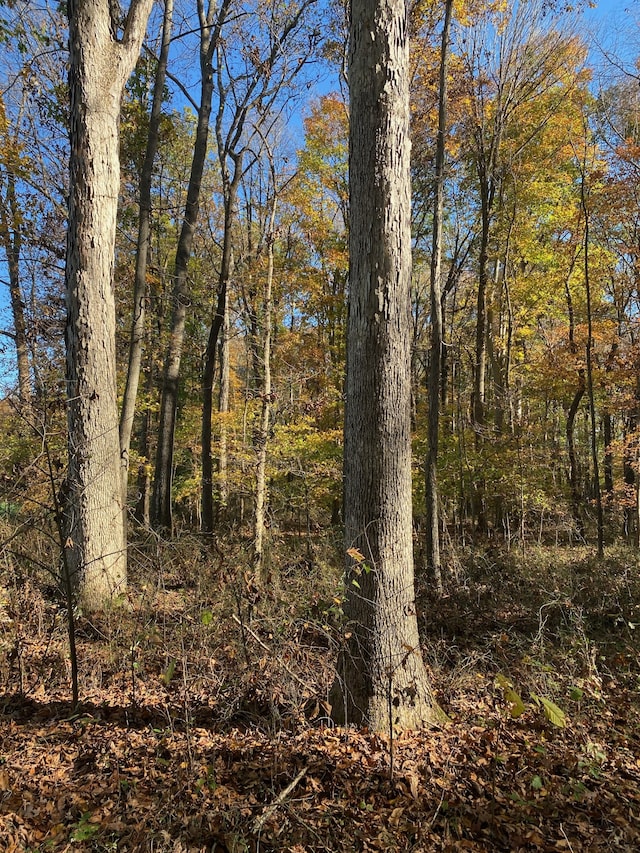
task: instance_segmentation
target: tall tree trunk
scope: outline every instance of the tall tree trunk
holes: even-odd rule
[[[117,207],[120,180],[118,134],[121,97],[127,79],[139,54],[153,0],[132,0],[121,40],[117,40],[118,22],[111,13],[109,0],[69,0],[70,100],[70,181],[66,277],[67,325],[66,329],[69,461],[66,544],[68,563],[79,585],[81,602],[87,611],[101,609],[125,589],[127,576],[126,537],[123,508],[116,380],[115,315],[113,273]]]
[[[604,459],[604,486],[606,494],[606,499],[609,504],[613,501],[614,481],[614,459],[612,450],[612,446],[614,430],[614,425],[612,416],[610,411],[603,412],[603,437],[605,446]]]
[[[146,276],[148,255],[150,246],[151,202],[151,193],[154,162],[158,146],[161,111],[172,28],[173,0],[165,0],[161,48],[156,72],[145,155],[140,177],[139,198],[139,213],[132,318],[130,337],[128,366],[119,427],[121,456],[123,463],[123,495],[126,504],[130,445],[141,369],[145,331],[147,292]]]
[[[231,232],[239,184],[242,177],[245,152],[250,140],[259,137],[264,141],[262,128],[283,89],[290,84],[305,60],[301,57],[292,69],[278,69],[278,60],[286,54],[287,42],[296,35],[308,9],[316,0],[305,0],[280,20],[276,15],[270,22],[269,48],[259,62],[254,62],[253,70],[235,79],[231,73],[222,42],[217,58],[217,73],[219,104],[216,120],[216,138],[222,177],[224,204],[224,222],[223,253],[217,293],[217,303],[208,338],[203,375],[202,454],[202,532],[209,533],[213,532],[214,518],[212,440],[211,420],[213,409],[213,383],[218,340],[224,319],[224,312],[231,269],[232,251]],[[229,160],[233,161],[233,169],[230,174]]]
[[[487,315],[487,302],[489,282],[489,244],[493,193],[484,165],[479,168],[481,196],[481,233],[478,263],[478,287],[476,305],[476,325],[473,394],[473,425],[476,451],[478,455],[484,444],[486,428],[486,412],[485,408],[488,328]],[[477,469],[480,456],[476,462],[476,475],[474,479],[474,505],[477,529],[480,534],[485,534],[487,530],[485,485],[483,473]]]
[[[20,282],[20,259],[22,244],[21,222],[22,216],[18,208],[14,173],[9,170],[6,175],[6,188],[5,197],[0,200],[0,238],[4,246],[9,277],[9,290],[13,324],[13,339],[16,351],[19,399],[24,406],[29,407],[32,399],[32,393],[25,307]]]
[[[243,151],[233,156],[234,171],[230,179],[223,163],[224,207],[224,224],[223,247],[217,291],[217,302],[209,334],[205,356],[202,383],[203,400],[201,433],[202,437],[202,467],[201,528],[204,533],[213,533],[214,527],[213,471],[212,438],[213,391],[216,356],[219,336],[228,312],[228,287],[232,272],[233,262],[232,231],[237,195],[242,173]],[[220,155],[221,159],[226,156],[223,151]]]
[[[584,369],[578,371],[579,385],[567,413],[566,431],[569,465],[569,483],[571,492],[572,512],[575,524],[580,537],[584,537],[584,523],[581,510],[582,498],[580,487],[580,473],[575,444],[575,418],[586,389]]]
[[[614,419],[610,409],[607,408],[603,413],[603,436],[605,448],[604,453],[604,484],[606,495],[606,501],[609,508],[612,504],[614,495],[614,457],[613,453],[614,427]],[[608,356],[605,370],[607,375],[610,375],[615,363],[618,351],[618,343],[614,341]]]
[[[134,510],[134,518],[139,524],[148,529],[151,524],[151,503],[152,469],[149,461],[151,457],[151,439],[153,423],[153,411],[148,402],[152,399],[157,379],[153,356],[148,356],[148,368],[146,377],[145,388],[147,400],[143,413],[138,436],[138,455],[140,460],[137,475],[137,495]],[[148,326],[145,333],[147,339],[145,345],[147,353],[151,353],[151,331]]]
[[[411,258],[407,4],[401,0],[353,0],[350,40],[350,281],[344,445],[345,533],[348,560],[346,568],[344,609],[348,641],[340,654],[331,699],[335,721],[367,725],[378,731],[420,727],[435,717],[430,687],[421,655],[414,599],[410,420]]]
[[[586,162],[581,179],[581,205],[585,220],[584,233],[584,279],[585,287],[588,331],[586,347],[586,365],[587,389],[589,401],[591,450],[597,519],[597,542],[598,556],[602,557],[604,553],[604,518],[599,469],[599,462],[597,446],[597,431],[593,376],[593,330],[591,296],[590,265],[590,226],[586,184]]]
[[[271,367],[272,319],[272,298],[274,267],[274,230],[277,198],[274,179],[273,198],[271,202],[270,219],[266,236],[267,246],[267,268],[263,299],[264,320],[263,325],[261,411],[259,428],[256,443],[257,456],[256,477],[254,534],[254,572],[260,583],[266,583],[270,577],[265,559],[264,546],[266,533],[265,514],[267,503],[266,471],[270,413],[272,397]]]
[[[430,273],[431,295],[431,346],[428,394],[429,401],[428,424],[428,449],[425,467],[426,537],[426,567],[433,577],[437,591],[442,593],[443,587],[440,548],[437,469],[439,434],[440,400],[440,386],[442,367],[443,324],[441,276],[442,272],[442,239],[444,208],[444,193],[445,141],[447,130],[447,98],[449,55],[449,32],[454,0],[446,0],[441,49],[439,85],[439,105],[436,156],[435,196],[431,266]]]
[[[580,488],[580,470],[575,443],[575,419],[586,388],[584,368],[580,367],[578,371],[578,387],[567,412],[566,429],[567,446],[569,465],[569,483],[571,494],[571,503],[573,519],[580,537],[584,538],[584,521],[582,515],[582,496]],[[578,259],[579,244],[577,241],[570,259],[569,266],[565,280],[565,294],[568,316],[568,336],[569,350],[572,356],[577,356],[578,348],[575,339],[575,312],[570,284],[572,274]]]
[[[227,506],[229,498],[228,467],[228,425],[224,418],[230,409],[230,334],[229,295],[227,290],[225,294],[220,344],[220,382],[218,406],[218,411],[223,417],[220,428],[218,463],[218,507],[219,513],[224,511]]]
[[[177,247],[174,268],[173,303],[170,338],[165,361],[160,408],[160,417],[154,476],[152,503],[152,523],[158,528],[172,532],[172,486],[174,446],[181,361],[184,341],[188,295],[187,272],[199,210],[201,186],[207,154],[213,91],[213,52],[220,36],[220,29],[225,19],[230,0],[224,0],[218,13],[215,26],[205,15],[203,0],[198,0],[201,29],[200,58],[201,80],[201,96],[185,211]]]
[[[637,507],[636,500],[637,492],[636,483],[637,477],[634,469],[637,459],[638,438],[637,433],[637,417],[634,413],[625,418],[624,427],[623,470],[623,476],[625,487],[625,497],[623,515],[623,534],[628,542],[631,542],[637,514]],[[633,502],[630,500],[633,494]]]

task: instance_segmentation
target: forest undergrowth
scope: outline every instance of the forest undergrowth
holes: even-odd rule
[[[339,553],[329,542],[282,541],[273,545],[274,582],[262,593],[251,581],[246,555],[223,542],[210,552],[194,537],[170,544],[149,540],[131,548],[131,589],[120,607],[98,618],[76,620],[81,708],[72,708],[66,614],[50,578],[6,564],[1,586],[0,725],[0,845],[6,851],[222,851],[233,853],[328,851],[634,851],[640,848],[640,557],[627,547],[609,548],[602,562],[587,548],[528,547],[524,553],[479,548],[458,553],[445,597],[433,597],[426,579],[418,578],[418,606],[424,653],[439,703],[449,718],[439,728],[394,737],[332,726],[327,698],[340,637]]]

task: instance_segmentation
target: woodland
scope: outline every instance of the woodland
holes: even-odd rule
[[[340,851],[634,851],[640,849],[640,11],[635,1],[602,21],[591,4],[520,0],[162,0],[0,0],[0,849],[10,851],[134,851],[246,853]]]

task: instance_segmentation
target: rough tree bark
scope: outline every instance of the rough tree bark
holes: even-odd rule
[[[89,611],[103,608],[125,588],[127,565],[116,383],[115,310],[113,275],[116,219],[120,180],[118,134],[122,91],[138,57],[153,0],[132,0],[121,36],[113,5],[107,0],[69,0],[70,102],[70,182],[66,276],[67,326],[66,330],[69,464],[66,514],[68,561],[79,587],[81,604]]]
[[[380,732],[422,727],[437,716],[420,650],[414,598],[410,424],[410,284],[411,262],[407,5],[403,0],[353,0],[350,39],[350,280],[344,444],[345,534],[347,551],[345,617],[346,644],[339,657],[336,678],[330,695],[335,722],[364,724]]]

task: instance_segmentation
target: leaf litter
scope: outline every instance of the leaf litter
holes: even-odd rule
[[[188,594],[159,608],[157,599],[114,624],[79,625],[83,702],[77,714],[71,709],[65,668],[64,629],[52,608],[49,623],[40,613],[38,628],[21,625],[19,658],[9,650],[2,671],[4,696],[0,703],[0,849],[8,851],[146,851],[246,853],[337,851],[632,851],[640,849],[640,720],[638,651],[632,631],[596,635],[586,626],[590,649],[575,652],[576,630],[562,631],[545,622],[544,650],[534,626],[522,627],[522,610],[498,601],[491,613],[474,590],[476,605],[462,592],[433,610],[424,599],[425,612],[436,613],[424,644],[439,702],[451,721],[437,728],[395,736],[330,727],[326,696],[338,630],[325,619],[278,618],[239,611],[202,618]]]

